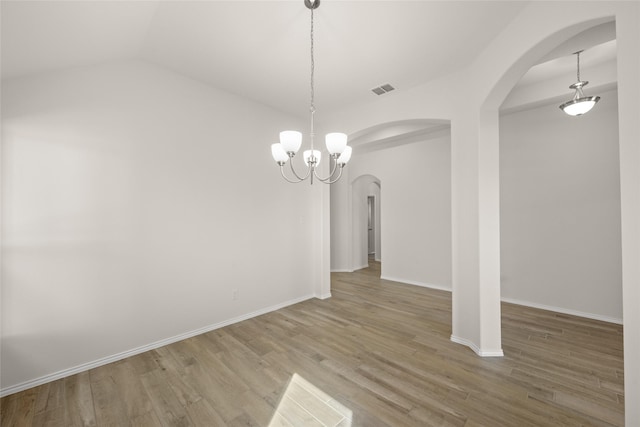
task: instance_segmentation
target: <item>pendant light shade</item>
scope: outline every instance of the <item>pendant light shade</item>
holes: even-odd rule
[[[570,100],[560,105],[559,108],[563,110],[567,114],[571,116],[578,116],[586,113],[592,109],[599,100],[600,96],[585,96],[583,92],[582,88],[590,82],[580,80],[580,53],[583,51],[579,51],[575,53],[577,56],[577,82],[568,87],[575,90],[574,97]]]
[[[589,97],[580,97],[564,103],[560,107],[565,113],[572,116],[576,116],[584,114],[591,110],[599,100],[601,98],[598,96],[593,96]]]

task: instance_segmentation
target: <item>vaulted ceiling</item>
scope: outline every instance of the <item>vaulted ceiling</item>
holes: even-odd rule
[[[310,49],[310,13],[301,0],[277,1],[123,1],[97,2],[68,1],[3,1],[1,5],[2,25],[2,78],[11,78],[41,72],[126,59],[145,60],[203,82],[292,114],[306,116],[309,97]],[[400,92],[467,66],[526,6],[528,2],[488,1],[357,1],[323,0],[315,15],[316,101],[318,109],[331,109],[374,98],[371,88],[390,82]],[[548,69],[539,73],[548,78]],[[567,75],[567,85],[571,83],[572,75]]]

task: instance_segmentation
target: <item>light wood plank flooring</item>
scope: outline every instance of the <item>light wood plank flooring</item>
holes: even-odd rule
[[[355,273],[332,274],[332,299],[311,300],[1,399],[1,426],[268,426],[293,375],[296,374],[351,414],[350,420],[342,416],[339,425],[370,426],[623,426],[624,422],[622,326],[503,303],[503,358],[479,358],[468,348],[451,342],[451,301],[450,293],[379,280],[379,264],[373,263],[372,267]],[[289,422],[279,415],[273,425],[324,425],[316,418],[307,416],[301,403],[300,422]]]

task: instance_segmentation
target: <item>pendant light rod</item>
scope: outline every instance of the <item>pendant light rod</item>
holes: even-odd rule
[[[582,50],[581,50],[574,53],[577,57],[577,82],[581,82],[580,75],[580,53],[584,51]]]

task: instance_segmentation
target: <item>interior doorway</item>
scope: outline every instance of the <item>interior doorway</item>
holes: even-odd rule
[[[376,250],[375,239],[376,235],[375,228],[376,221],[375,208],[376,207],[375,196],[369,195],[367,199],[368,205],[368,253],[369,259],[375,259]]]
[[[372,175],[361,175],[352,182],[350,191],[351,195],[351,266],[350,270],[353,271],[369,267],[369,259],[380,262],[382,254],[381,245],[381,184],[379,179]]]

